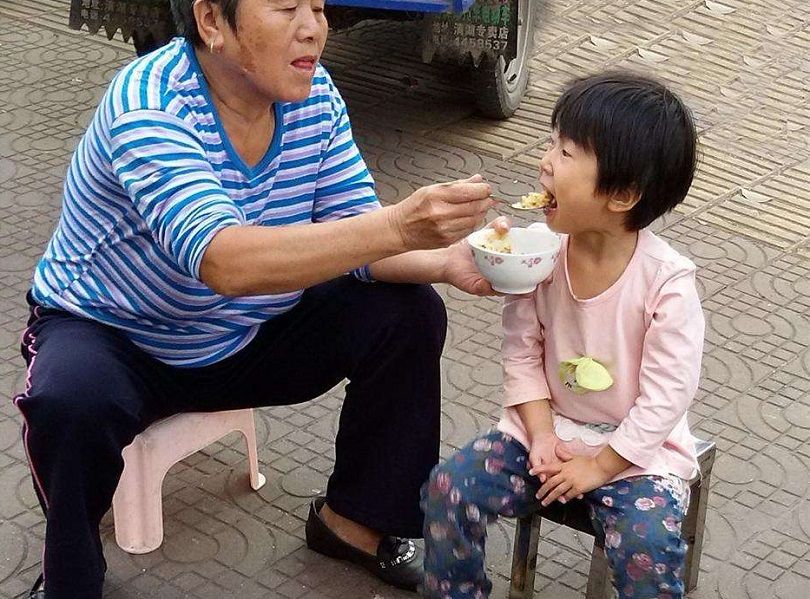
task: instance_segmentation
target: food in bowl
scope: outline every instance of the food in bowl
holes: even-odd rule
[[[545,227],[512,228],[503,236],[508,238],[511,252],[501,252],[488,247],[489,240],[494,232],[490,227],[472,233],[467,238],[477,268],[490,283],[495,291],[508,294],[522,294],[532,292],[539,283],[546,279],[552,272],[561,245],[560,236]]]
[[[548,192],[545,191],[541,192],[532,192],[522,196],[520,201],[512,204],[512,207],[517,209],[528,210],[543,208],[549,205],[552,199]]]
[[[501,233],[496,230],[491,229],[488,235],[481,241],[481,247],[494,252],[510,254],[512,253],[512,243],[510,238],[508,232]]]

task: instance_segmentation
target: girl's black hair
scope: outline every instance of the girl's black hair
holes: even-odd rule
[[[631,192],[639,194],[639,202],[628,212],[626,225],[629,230],[638,230],[647,226],[660,216],[670,211],[685,198],[693,180],[697,159],[697,134],[691,113],[678,96],[654,79],[634,73],[613,71],[578,79],[570,83],[556,103],[551,119],[552,128],[557,130],[559,135],[593,152],[598,160],[597,192],[608,194]]]

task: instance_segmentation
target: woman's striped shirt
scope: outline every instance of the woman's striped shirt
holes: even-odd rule
[[[251,169],[240,159],[223,130],[191,44],[177,38],[162,49],[133,62],[114,77],[67,170],[60,221],[34,274],[33,297],[41,305],[58,308],[123,329],[138,346],[165,363],[183,367],[198,367],[218,361],[239,351],[252,339],[261,323],[291,309],[299,300],[302,291],[249,297],[227,297],[214,293],[199,278],[200,261],[210,240],[223,228],[235,225],[281,226],[339,219],[379,208],[372,179],[355,144],[344,103],[325,69],[318,66],[309,98],[301,103],[275,103],[276,129],[264,159]],[[354,275],[368,280],[368,268],[359,268]]]

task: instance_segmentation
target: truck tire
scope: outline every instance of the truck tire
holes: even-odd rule
[[[517,9],[518,21],[516,41],[515,58],[510,60],[504,56],[495,57],[484,55],[478,67],[473,68],[472,75],[478,109],[483,116],[496,119],[504,119],[512,116],[519,106],[528,85],[530,61],[534,44],[534,28],[540,9],[541,0],[517,0]]]

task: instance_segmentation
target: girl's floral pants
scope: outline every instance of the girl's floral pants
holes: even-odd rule
[[[486,527],[500,516],[517,517],[530,514],[539,508],[535,495],[539,488],[539,479],[528,474],[528,452],[520,443],[505,434],[495,431],[475,440],[434,469],[427,484],[422,488],[422,507],[426,514],[424,534],[426,550],[423,595],[435,599],[481,599],[489,597],[491,586],[484,568]],[[681,599],[684,593],[682,577],[687,544],[680,537],[681,524],[689,501],[689,486],[677,477],[642,476],[618,481],[585,494],[595,534],[602,539],[613,575],[613,585],[620,599]]]

